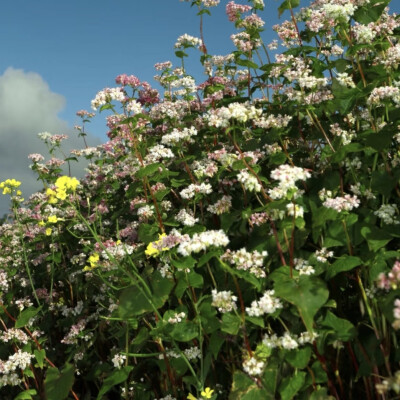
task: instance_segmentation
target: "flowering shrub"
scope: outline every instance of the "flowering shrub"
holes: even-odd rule
[[[237,50],[221,57],[208,54],[202,31],[200,39],[186,34],[175,42],[176,55],[183,65],[175,69],[170,61],[156,64],[157,80],[165,90],[164,95],[134,76],[120,75],[116,80],[117,87],[101,90],[92,102],[93,109],[113,111],[107,119],[109,141],[101,146],[73,151],[66,161],[85,158],[90,162],[84,180],[63,175],[59,166],[45,168],[43,155],[31,155],[32,168],[43,182],[44,190],[23,201],[23,183],[10,179],[0,184],[4,196],[10,196],[13,214],[0,226],[0,288],[1,292],[0,389],[1,399],[193,399],[394,399],[400,392],[398,333],[400,322],[399,182],[400,176],[400,71],[400,18],[388,12],[389,0],[318,0],[294,14],[300,0],[284,0],[278,10],[291,18],[274,28],[280,40],[266,45],[262,40],[264,2],[253,0],[246,5],[229,2],[225,11],[238,32],[231,36]],[[208,79],[198,85],[183,64],[189,51],[198,51]],[[193,0],[202,19],[219,0]],[[84,138],[84,126],[94,114],[81,110],[83,124],[77,131]],[[53,148],[61,143],[61,135],[43,137]],[[279,45],[284,47],[282,54],[268,54]]]

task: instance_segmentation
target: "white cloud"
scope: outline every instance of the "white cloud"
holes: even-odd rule
[[[61,95],[52,92],[47,84],[39,74],[12,68],[8,68],[0,77],[0,181],[10,178],[14,178],[22,182],[21,189],[26,199],[32,193],[42,188],[41,183],[36,181],[37,176],[29,169],[30,161],[27,156],[32,153],[41,153],[47,160],[49,156],[45,144],[37,137],[38,133],[46,131],[55,134],[67,134],[69,139],[63,142],[63,150],[67,155],[72,148],[83,148],[82,139],[77,137],[76,133],[68,126],[67,122],[59,118],[58,113],[65,107],[65,98]],[[0,193],[0,217],[8,211],[10,199]],[[101,143],[98,138],[87,136],[89,145],[95,145]],[[82,174],[82,166],[75,166],[73,173],[78,176]]]

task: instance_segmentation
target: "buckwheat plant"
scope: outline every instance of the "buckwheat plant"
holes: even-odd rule
[[[41,134],[53,157],[46,164],[41,154],[31,154],[32,167],[45,187],[24,201],[22,184],[11,177],[0,184],[2,195],[10,196],[12,213],[0,226],[0,397],[6,399],[232,399],[395,399],[399,392],[400,272],[400,186],[399,128],[400,124],[400,17],[389,12],[390,0],[318,0],[311,3],[294,0],[282,0],[278,10],[284,21],[273,28],[278,37],[271,44],[263,41],[266,12],[263,0],[226,3],[227,18],[232,24],[232,50],[224,55],[210,55],[202,20],[223,4],[219,1],[192,0],[200,19],[200,31],[180,35],[174,46],[179,66],[168,60],[155,64],[157,89],[134,75],[120,74],[114,87],[102,89],[91,102],[93,111],[106,113],[109,142],[94,148],[77,149],[57,160],[53,154],[62,148],[63,135]],[[79,180],[62,172],[62,163],[87,159],[86,175]],[[183,61],[189,56],[198,57],[207,76],[204,82],[196,82]],[[85,140],[84,126],[95,114],[81,109],[77,114],[84,124],[75,128]]]

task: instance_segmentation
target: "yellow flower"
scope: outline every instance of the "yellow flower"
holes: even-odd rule
[[[50,236],[52,233],[52,228],[48,228],[45,230],[45,234],[48,236]]]
[[[100,258],[98,253],[93,253],[89,258],[88,260],[92,267],[95,267],[98,262]]]
[[[56,194],[56,198],[61,200],[65,200],[67,196],[66,191],[62,189],[58,189]]]
[[[201,396],[207,399],[211,399],[212,395],[212,393],[215,391],[213,390],[208,387],[206,388],[205,389],[205,390],[201,392]]]
[[[48,201],[50,204],[54,204],[58,202],[57,197],[56,199],[57,192],[49,188],[46,190],[46,194],[49,198]]]
[[[159,245],[162,241],[163,238],[167,236],[164,232],[163,234],[159,234],[159,240],[149,243],[145,251],[145,254],[150,257],[152,256],[156,256],[161,252],[153,245]],[[165,251],[169,250],[169,248],[167,247],[165,247],[160,250]]]
[[[79,182],[75,177],[71,178],[67,176],[63,176],[58,178],[55,184],[56,187],[64,191],[69,190],[75,191],[77,187],[79,184]]]
[[[190,393],[187,398],[189,400],[197,400],[197,398],[195,397]]]
[[[98,267],[98,263],[100,259],[99,254],[96,252],[89,256],[88,261],[90,265],[91,266],[85,266],[83,269],[83,271],[90,271]]]
[[[153,246],[153,242],[152,242],[150,243],[149,243],[145,251],[145,254],[150,257],[158,255],[160,252]]]
[[[51,223],[57,223],[58,219],[57,216],[53,215],[52,215],[48,217],[48,222]]]
[[[0,183],[0,188],[4,188],[6,186],[16,188],[20,186],[21,184],[21,182],[14,179],[8,179],[5,181]]]
[[[42,227],[45,226],[45,222],[42,220],[37,224]]]
[[[11,192],[11,189],[8,187],[4,187],[3,190],[3,195],[8,194],[12,193]]]

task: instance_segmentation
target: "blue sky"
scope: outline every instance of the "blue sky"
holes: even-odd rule
[[[179,36],[185,33],[199,37],[199,19],[196,15],[196,7],[191,7],[189,2],[173,0],[13,0],[3,2],[0,17],[0,121],[0,181],[10,178],[21,180],[24,186],[22,190],[27,194],[40,189],[35,176],[29,168],[28,153],[41,153],[47,157],[47,151],[37,137],[38,132],[46,131],[56,134],[68,134],[71,138],[63,147],[67,154],[71,149],[84,147],[72,129],[74,125],[81,122],[75,114],[80,109],[90,110],[90,103],[98,91],[106,87],[115,87],[115,76],[123,73],[136,75],[139,79],[154,84],[155,63],[169,60],[179,67],[180,61],[174,56],[174,44]],[[225,7],[229,0],[221,0],[220,5],[211,9],[212,17],[205,16],[204,25],[205,43],[210,54],[224,55],[234,50],[230,36],[236,30],[225,14]],[[283,0],[265,0],[266,8],[260,15],[266,22],[264,39],[267,43],[276,38],[271,26],[280,22],[277,9]],[[106,141],[105,115],[101,114],[88,127],[87,131],[92,134],[88,143],[95,145]],[[199,61],[199,53],[191,49],[190,54],[195,69],[187,64],[187,70],[198,78],[198,84],[204,79]],[[391,12],[400,12],[400,0],[392,0]],[[6,199],[0,197],[0,216],[7,211]],[[82,175],[83,166],[76,166],[76,176]],[[301,5],[305,6],[309,0],[301,0]],[[247,4],[245,0],[237,0],[238,3]]]
[[[178,0],[83,0],[39,0],[35,1],[21,0],[15,0],[4,3],[0,17],[0,47],[2,54],[0,61],[0,75],[9,67],[39,74],[49,86],[50,90],[63,96],[66,102],[59,116],[72,126],[79,120],[74,116],[77,109],[90,109],[90,102],[97,92],[107,86],[115,86],[114,77],[122,73],[133,74],[152,84],[156,72],[153,67],[156,62],[170,60],[179,66],[179,60],[175,57],[173,47],[177,37],[185,33],[199,37],[199,19],[196,15],[196,8]],[[228,0],[222,0],[219,6],[211,9],[212,17],[205,16],[204,26],[205,42],[211,54],[226,54],[234,48],[228,36],[235,31],[233,24],[228,21],[224,11]],[[273,0],[266,0],[269,4],[264,14],[268,26],[266,30],[271,31],[271,26],[278,22],[277,7],[279,3]],[[102,116],[91,125],[92,132],[105,140],[105,129]],[[198,54],[192,51],[193,58],[198,59]]]

